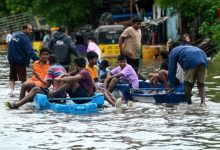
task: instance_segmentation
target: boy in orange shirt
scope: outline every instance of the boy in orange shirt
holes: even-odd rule
[[[45,87],[39,79],[39,78],[43,80],[44,80],[47,74],[48,70],[48,69],[50,66],[48,59],[50,55],[50,50],[47,48],[44,47],[40,49],[40,60],[34,62],[33,67],[33,76],[27,80],[27,81],[23,83],[21,87],[19,100],[23,98],[25,95],[26,91],[28,91],[29,92],[32,88],[36,86]]]
[[[96,66],[98,59],[98,54],[93,51],[91,51],[87,53],[87,58],[89,63],[86,67],[86,68],[90,73],[90,74],[95,82],[99,81],[98,80],[98,67]]]

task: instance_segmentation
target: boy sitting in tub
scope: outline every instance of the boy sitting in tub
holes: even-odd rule
[[[45,80],[42,80],[37,74],[36,76],[39,80],[40,81],[44,84],[46,88],[45,88],[38,86],[35,87],[31,89],[31,90],[28,94],[18,101],[11,103],[13,102],[8,102],[8,101],[4,103],[5,105],[8,109],[16,109],[25,104],[28,102],[32,102],[34,97],[37,93],[41,93],[47,95],[48,95],[49,90],[48,88],[52,85],[54,90],[59,87],[60,87],[62,83],[55,81],[55,77],[56,78],[66,73],[65,69],[58,63],[58,60],[56,56],[55,55],[51,55],[48,60],[51,66],[49,67],[47,75]],[[57,96],[62,98],[66,97],[66,93],[64,92],[62,92]]]

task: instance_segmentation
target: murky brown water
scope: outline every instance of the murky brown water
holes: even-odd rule
[[[135,103],[133,108],[129,108],[125,106],[117,109],[112,107],[104,107],[96,114],[80,116],[76,115],[58,114],[51,111],[36,111],[31,103],[22,107],[18,110],[7,110],[1,105],[0,110],[1,117],[0,124],[0,149],[28,150],[49,149],[98,149],[102,150],[107,149],[128,149],[159,150],[163,149],[176,150],[196,150],[209,149],[215,150],[220,149],[220,113],[219,94],[220,84],[219,72],[216,66],[210,69],[207,81],[207,107],[200,107],[196,89],[193,91],[193,100],[194,104],[189,108],[187,104],[171,105],[160,104],[160,105],[141,103]],[[0,97],[1,103],[5,100],[11,99],[8,96],[9,88],[7,79],[8,71],[6,56],[2,55],[0,58],[1,64],[0,79]],[[142,73],[144,74],[154,69],[154,62],[143,62]],[[19,90],[19,86],[17,86],[16,91],[18,95]]]

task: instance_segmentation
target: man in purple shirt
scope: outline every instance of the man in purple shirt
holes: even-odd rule
[[[126,58],[127,57],[123,55],[119,55],[118,58],[118,62],[119,66],[115,68],[109,72],[108,71],[107,78],[105,80],[104,84],[108,91],[112,92],[113,91],[116,84],[117,83],[122,81],[123,83],[127,83],[132,85],[132,88],[136,89],[139,88],[139,84],[137,75],[135,71],[132,67],[131,65],[127,64]]]

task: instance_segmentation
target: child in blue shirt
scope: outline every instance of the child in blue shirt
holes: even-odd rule
[[[99,82],[103,82],[104,80],[107,76],[107,72],[109,71],[108,66],[109,68],[109,64],[107,60],[102,60],[99,66],[98,71],[98,76]]]

